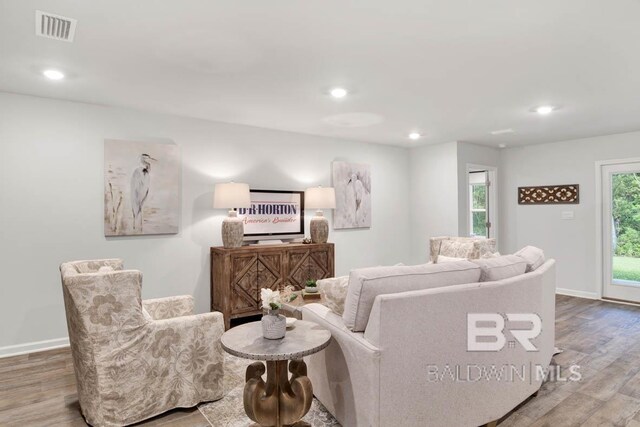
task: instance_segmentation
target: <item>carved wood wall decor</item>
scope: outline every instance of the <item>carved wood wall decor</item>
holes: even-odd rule
[[[579,204],[579,184],[574,184],[572,185],[558,185],[544,186],[522,187],[518,187],[518,203],[522,205],[540,205],[563,204]]]

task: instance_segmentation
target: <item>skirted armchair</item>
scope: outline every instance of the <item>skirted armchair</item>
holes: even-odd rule
[[[223,315],[218,312],[193,315],[194,305],[192,296],[183,296],[141,301],[142,272],[134,270],[123,270],[122,259],[68,262],[60,265],[68,329],[81,410],[88,423],[95,426],[120,426],[135,423],[177,407],[191,407],[201,402],[223,398],[223,352],[219,340],[224,330]]]

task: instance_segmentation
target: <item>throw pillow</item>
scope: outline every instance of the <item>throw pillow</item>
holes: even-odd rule
[[[539,248],[532,246],[526,246],[514,254],[515,255],[525,260],[527,264],[527,272],[531,272],[534,271],[545,263],[545,256],[543,250]]]
[[[317,283],[321,296],[323,299],[323,304],[335,313],[341,316],[343,315],[346,296],[347,294],[349,280],[349,276],[341,276],[341,277],[318,280]]]
[[[439,255],[445,255],[443,256],[462,258],[466,259],[472,257],[474,250],[474,245],[473,241],[464,242],[453,240],[443,240],[440,248]]]
[[[524,274],[528,264],[520,257],[513,255],[507,255],[494,258],[479,259],[470,261],[476,264],[481,268],[481,273],[480,282],[497,281]]]
[[[493,254],[496,250],[496,240],[493,238],[478,238],[474,240],[474,258],[479,259],[477,258],[482,258],[489,254]]]

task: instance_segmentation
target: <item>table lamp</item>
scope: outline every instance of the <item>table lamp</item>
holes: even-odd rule
[[[311,239],[313,243],[326,243],[328,238],[329,230],[328,220],[324,217],[322,209],[335,209],[335,190],[331,187],[323,187],[322,186],[305,189],[305,208],[316,209],[316,215],[311,219],[310,228]]]
[[[234,248],[242,246],[244,234],[244,228],[243,221],[237,215],[236,208],[249,208],[251,204],[249,185],[244,183],[238,183],[230,182],[228,183],[220,183],[215,185],[214,198],[213,206],[217,209],[229,209],[228,216],[223,220],[222,227],[222,234],[223,246],[226,248]]]

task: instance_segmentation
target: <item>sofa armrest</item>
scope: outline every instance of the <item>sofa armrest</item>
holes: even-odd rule
[[[365,338],[363,333],[353,332],[346,327],[342,318],[327,307],[321,304],[313,303],[300,307],[303,314],[303,319],[315,322],[328,329],[331,333],[334,339],[348,339],[365,350],[379,355],[379,349]]]
[[[354,332],[347,329],[341,317],[321,304],[307,304],[301,308],[303,320],[312,321],[329,330],[332,335],[331,342],[326,349],[305,358],[308,369],[308,375],[312,382],[314,394],[343,426],[379,426],[380,363],[381,351],[365,339],[362,333]]]
[[[221,344],[221,337],[224,332],[224,320],[221,312],[209,312],[200,314],[165,319],[153,321],[147,324],[148,336],[146,346],[149,359],[155,359],[162,358],[169,359],[169,363],[176,366],[174,372],[176,381],[187,381],[193,383],[187,389],[194,387],[197,391],[188,406],[194,405],[197,401],[221,399],[224,395],[224,351]],[[169,396],[169,390],[165,391]]]
[[[174,330],[176,333],[183,332],[184,339],[197,339],[200,337],[210,344],[214,345],[216,353],[223,354],[222,348],[220,344],[220,339],[224,331],[224,320],[222,312],[209,312],[199,314],[177,317],[156,320],[150,323],[152,330],[159,331],[170,329]],[[198,334],[193,334],[189,331],[198,331]]]
[[[194,314],[194,298],[190,295],[183,295],[181,296],[176,296],[146,300],[142,301],[142,305],[153,320],[157,320],[166,319],[184,316],[189,316]]]

